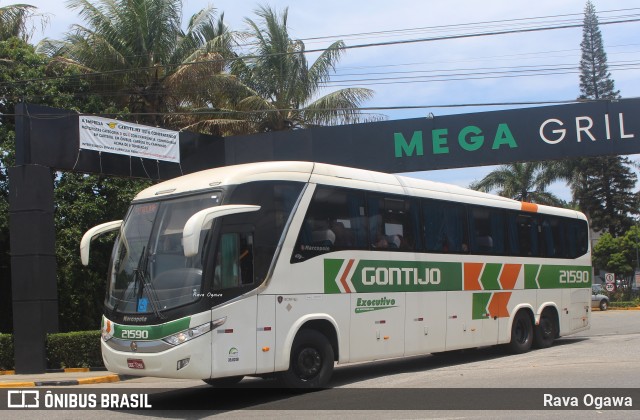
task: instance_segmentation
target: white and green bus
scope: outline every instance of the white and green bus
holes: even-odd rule
[[[118,230],[108,275],[101,345],[105,366],[112,372],[145,376],[201,379],[212,385],[228,385],[248,376],[278,374],[284,385],[292,387],[323,387],[329,382],[335,363],[359,362],[502,344],[517,353],[551,345],[557,337],[589,329],[591,271],[589,231],[585,215],[575,211],[520,202],[459,187],[388,174],[308,162],[266,162],[206,170],[154,185],[137,194],[124,220],[105,223],[86,232],[81,244],[82,261],[88,264],[90,239],[104,232]]]

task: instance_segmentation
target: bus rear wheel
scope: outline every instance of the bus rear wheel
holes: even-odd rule
[[[283,385],[289,388],[301,388],[306,389],[319,388],[324,386],[328,383],[333,371],[334,359],[334,354],[333,349],[327,338],[320,332],[313,330],[304,329],[299,332],[294,340],[291,353],[289,369],[280,374],[280,380]]]
[[[531,349],[533,338],[533,329],[530,316],[524,311],[519,311],[515,316],[513,321],[511,333],[511,340],[508,345],[508,349],[511,353],[516,354],[525,353]]]
[[[553,316],[550,311],[546,310],[541,314],[539,325],[535,327],[534,339],[534,343],[537,348],[546,348],[550,347],[553,343],[557,335],[557,324]]]

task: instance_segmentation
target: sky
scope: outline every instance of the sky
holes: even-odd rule
[[[391,107],[420,106],[416,109],[380,110],[390,120],[424,117],[431,113],[437,115],[458,114],[516,108],[512,103],[573,100],[579,95],[579,65],[582,28],[572,28],[461,38],[350,49],[342,56],[326,92],[345,86],[361,86],[375,90],[375,96],[362,106],[369,107]],[[261,5],[268,5],[278,10],[288,7],[288,23],[290,36],[304,41],[308,50],[323,48],[340,38],[349,46],[502,31],[571,24],[581,25],[586,0],[538,0],[534,2],[519,0],[392,0],[351,1],[347,0],[250,1],[240,0],[183,0],[183,23],[199,10],[211,4],[224,16],[225,21],[232,30],[247,30],[245,18],[256,19],[255,10]],[[616,87],[624,98],[640,97],[640,22],[609,24],[605,22],[640,18],[640,2],[636,0],[592,0],[598,14],[610,71]],[[0,6],[16,3],[26,3],[36,6],[50,18],[44,31],[35,31],[32,42],[44,38],[61,39],[73,23],[84,23],[75,12],[66,8],[65,1],[40,0],[0,1]],[[487,175],[493,166],[414,173],[409,175],[464,186]],[[565,200],[571,199],[566,185],[557,182],[550,190]],[[505,105],[448,107],[455,104],[476,104],[499,103]],[[542,76],[539,71],[543,68],[549,69]],[[633,159],[640,162],[640,155],[634,155]],[[532,74],[532,67],[539,72]]]

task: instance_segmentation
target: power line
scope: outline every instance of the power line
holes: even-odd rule
[[[462,68],[448,69],[437,69],[417,71],[370,72],[362,73],[349,73],[338,75],[338,77],[354,77],[349,79],[333,79],[321,84],[321,86],[342,87],[356,84],[361,86],[395,84],[459,81],[504,78],[531,77],[536,76],[541,77],[574,74],[579,73],[579,66],[570,64],[559,63],[554,65],[497,66],[491,67]],[[627,61],[617,61],[609,63],[609,68],[617,71],[634,70],[639,68],[640,61],[625,60]],[[130,96],[131,92],[106,90],[99,92],[100,95],[113,97],[122,96]],[[81,93],[69,92],[68,94],[78,97],[96,95],[94,90]],[[32,97],[40,99],[48,96],[38,95]],[[96,88],[101,88],[101,84],[95,83]],[[367,77],[369,76],[389,76],[387,77]],[[25,101],[32,96],[24,96]],[[196,93],[195,86],[191,93]],[[108,83],[103,87],[109,87]]]
[[[527,101],[497,102],[461,103],[447,104],[432,104],[410,105],[382,106],[377,106],[353,108],[338,108],[314,109],[313,112],[324,111],[373,111],[396,110],[421,109],[454,108],[477,107],[512,106],[551,105],[578,103],[602,102],[604,100],[574,99],[569,99],[565,100],[549,100]],[[261,114],[279,112],[304,112],[304,109],[288,108],[275,109],[235,111],[210,110],[158,112],[131,112],[126,114],[126,116],[151,116],[174,115],[218,115],[222,114],[249,115]],[[44,114],[30,113],[28,117],[45,119],[69,117],[69,114],[60,114],[52,113]],[[121,113],[78,113],[77,115],[112,117],[112,118],[121,117]],[[23,114],[17,114],[0,114],[0,117],[15,117]],[[640,97],[631,97],[623,99],[640,99]]]
[[[480,37],[506,35],[520,33],[526,33],[582,27],[582,23],[573,24],[536,27],[532,28],[503,30],[499,31],[458,34],[435,37],[420,38],[352,45],[343,46],[343,50],[390,46],[395,45],[404,45],[408,44],[439,41]],[[230,62],[238,60],[250,60],[264,57],[257,55],[248,55],[240,57],[228,59],[205,60],[201,61],[179,64],[149,66],[132,69],[126,69],[89,73],[82,75],[51,76],[46,78],[26,79],[16,81],[0,83],[0,85],[23,83],[35,81],[55,80],[62,79],[116,75],[148,70],[156,70],[160,68],[207,64],[225,62]],[[305,54],[324,52],[326,49],[313,49],[300,52],[275,53],[268,56],[278,56],[293,55],[302,53]],[[639,18],[626,19],[600,23],[602,25],[607,25],[638,22]]]
[[[403,33],[413,31],[425,31],[437,29],[447,29],[461,27],[465,27],[482,25],[495,23],[520,22],[572,16],[579,16],[580,20],[584,16],[583,13],[573,13],[569,14],[565,14],[531,17],[486,21],[467,23],[430,26],[422,27],[400,29],[381,31],[376,31],[337,35],[310,37],[300,39],[303,41],[309,41],[329,39],[340,39],[349,38],[357,36],[361,36],[385,34]],[[616,12],[621,12],[638,11],[640,8],[629,8],[625,9],[615,9],[598,12],[598,17],[602,18],[604,14]]]

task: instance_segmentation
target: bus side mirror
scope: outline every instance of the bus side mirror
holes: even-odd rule
[[[208,208],[198,212],[189,218],[185,224],[183,231],[183,247],[185,257],[192,257],[198,254],[200,238],[200,233],[204,226],[210,221],[216,218],[228,215],[241,213],[258,211],[262,207],[255,205],[223,205]]]
[[[101,224],[94,227],[88,230],[83,236],[80,243],[80,251],[81,261],[84,266],[87,266],[89,262],[89,258],[90,244],[93,239],[100,235],[111,231],[120,229],[123,222],[123,220],[118,220]]]

